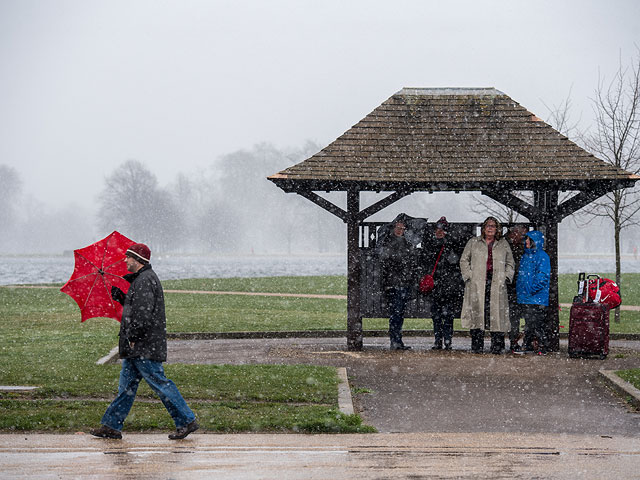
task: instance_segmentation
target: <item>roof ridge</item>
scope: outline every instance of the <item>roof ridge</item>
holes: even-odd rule
[[[404,87],[394,95],[415,96],[449,96],[460,95],[467,96],[471,95],[488,96],[502,96],[506,94],[493,87]]]

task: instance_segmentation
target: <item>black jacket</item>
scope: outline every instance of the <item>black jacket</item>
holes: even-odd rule
[[[383,288],[408,287],[416,283],[417,274],[416,273],[415,249],[407,239],[403,236],[390,235],[381,245],[380,254],[382,282]]]
[[[161,362],[166,361],[167,350],[166,337],[166,322],[164,296],[161,284],[151,265],[147,264],[136,273],[125,275],[125,279],[132,283],[124,299],[123,311],[119,335],[119,352],[120,358],[143,358]]]
[[[462,250],[458,244],[452,241],[446,236],[444,240],[433,237],[426,241],[423,247],[423,252],[421,264],[423,274],[432,274],[434,266],[442,248],[442,253],[438,262],[434,276],[434,289],[431,293],[433,301],[437,303],[445,303],[457,308],[461,305],[464,292],[464,284],[460,270],[460,258]]]

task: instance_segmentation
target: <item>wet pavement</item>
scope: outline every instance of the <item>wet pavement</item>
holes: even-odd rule
[[[527,478],[574,479],[637,478],[640,464],[640,439],[618,436],[612,438],[588,435],[496,434],[489,433],[467,434],[426,434],[308,435],[210,435],[197,433],[180,442],[171,442],[161,435],[130,434],[120,441],[99,439],[86,435],[0,435],[0,454],[3,479],[23,478],[174,479],[344,479],[448,478],[499,479]]]
[[[474,355],[468,352],[470,339],[455,337],[453,352],[431,351],[432,338],[412,337],[405,339],[415,349],[405,352],[389,352],[386,338],[367,338],[363,352],[347,351],[344,338],[203,340],[173,340],[169,342],[169,363],[305,363],[345,367],[354,393],[355,411],[382,433],[354,435],[227,435],[196,433],[182,441],[172,442],[163,434],[125,434],[122,441],[97,439],[89,435],[0,434],[0,466],[2,478],[210,478],[225,479],[394,478],[572,478],[640,478],[640,415],[609,390],[599,373],[600,369],[615,370],[640,366],[640,341],[612,341],[608,359],[568,359],[564,341],[560,353],[546,356],[524,355]]]
[[[375,426],[381,432],[452,432],[507,432],[612,435],[640,436],[640,414],[632,412],[630,407],[608,389],[599,373],[599,369],[616,370],[640,366],[640,341],[615,340],[610,343],[610,353],[606,361],[597,358],[570,359],[566,352],[566,341],[561,341],[561,352],[547,356],[470,354],[470,338],[454,338],[454,351],[431,351],[432,338],[410,337],[404,341],[415,348],[405,352],[390,352],[387,338],[368,338],[362,352],[347,351],[344,338],[213,340],[199,340],[196,349],[192,340],[174,340],[169,343],[169,362],[210,363],[304,363],[346,367],[351,387],[371,392],[354,395],[355,410],[362,416],[365,423]]]

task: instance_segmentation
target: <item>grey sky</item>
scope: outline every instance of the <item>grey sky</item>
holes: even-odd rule
[[[165,184],[177,174],[208,167],[217,156],[267,140],[281,147],[301,145],[307,138],[326,145],[402,87],[440,87],[447,86],[496,87],[539,116],[546,117],[545,105],[560,104],[571,90],[576,114],[588,122],[592,114],[587,100],[597,85],[599,71],[609,79],[617,68],[620,52],[626,63],[640,44],[640,1],[504,1],[294,1],[0,0],[0,162],[16,168],[22,177],[25,191],[52,205],[62,206],[80,194],[92,202],[107,175],[128,158],[143,161]]]

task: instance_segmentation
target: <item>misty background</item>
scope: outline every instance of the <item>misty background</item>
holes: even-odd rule
[[[149,166],[137,160],[128,160],[115,167],[97,190],[97,209],[81,201],[59,208],[44,204],[22,188],[23,182],[15,169],[0,164],[0,214],[3,231],[0,241],[0,254],[68,254],[72,250],[92,243],[115,229],[135,240],[146,242],[156,253],[213,254],[334,254],[346,251],[346,228],[341,220],[296,194],[286,194],[265,178],[270,175],[315,153],[320,148],[311,141],[298,149],[281,150],[267,143],[219,157],[209,168],[190,175],[179,173],[168,184],[161,184]],[[431,194],[418,192],[411,195],[371,217],[367,221],[390,221],[400,212],[434,221],[444,215],[451,221],[478,222],[494,212],[486,208],[493,202],[484,198],[480,201],[480,194],[444,192]],[[614,249],[611,222],[597,219],[587,226],[571,217],[560,224],[560,254],[571,255],[586,253],[611,254]],[[622,253],[637,254],[637,227],[623,230]],[[379,200],[385,193],[363,192],[361,196],[364,207]],[[344,194],[337,193],[320,193],[344,209],[346,202]]]
[[[572,132],[563,132],[575,140],[593,126],[592,98],[600,80],[610,78],[640,45],[640,4],[631,0],[539,2],[461,0],[448,2],[402,0],[395,2],[201,1],[0,0],[0,254],[61,254],[94,242],[116,230],[163,253],[232,254],[291,254],[344,252],[346,235],[342,221],[303,198],[281,191],[265,178],[314,154],[403,87],[495,87],[553,125],[552,110],[570,98]],[[435,219],[445,214],[450,221],[481,221],[487,214],[472,193],[411,194],[368,220],[389,221],[399,213]],[[586,226],[574,220],[580,212],[560,225],[560,254],[613,253],[613,227],[603,219]],[[636,253],[637,227],[622,231],[622,253]],[[324,195],[342,207],[346,201],[338,194]],[[363,193],[364,206],[380,196]]]

